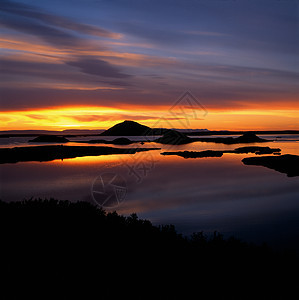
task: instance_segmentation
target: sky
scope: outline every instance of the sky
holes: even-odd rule
[[[299,0],[87,0],[29,0],[17,1],[0,0],[0,26],[1,30],[0,47],[0,130],[41,129],[51,130],[78,129],[104,129],[124,120],[133,120],[152,127],[185,128],[220,130],[257,130],[299,129]]]

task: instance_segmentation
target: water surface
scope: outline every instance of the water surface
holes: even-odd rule
[[[248,241],[259,243],[264,241],[278,248],[291,248],[299,250],[299,177],[288,177],[284,174],[259,166],[246,166],[240,161],[245,157],[251,157],[255,154],[225,154],[220,158],[208,158],[186,159],[180,157],[159,155],[164,151],[197,150],[231,150],[245,145],[228,145],[197,142],[188,145],[172,146],[152,143],[141,145],[137,143],[124,147],[162,147],[162,149],[133,155],[114,155],[58,160],[47,162],[27,162],[0,165],[1,186],[0,194],[2,200],[11,201],[34,197],[48,198],[53,197],[58,199],[75,201],[80,200],[93,202],[91,191],[94,180],[103,173],[108,172],[119,174],[126,180],[127,188],[126,198],[115,210],[122,214],[138,213],[139,217],[150,219],[155,224],[173,223],[180,233],[187,234],[202,230],[207,233],[217,230],[226,235],[233,235]],[[283,137],[283,141],[277,141],[258,144],[245,144],[249,146],[267,146],[282,149],[282,154],[299,154],[299,144],[293,136],[289,139]],[[28,145],[25,140],[21,142],[14,140],[14,146]],[[11,145],[12,139],[8,144],[2,140],[3,146]]]

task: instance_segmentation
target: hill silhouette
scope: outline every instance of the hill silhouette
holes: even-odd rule
[[[153,226],[150,221],[139,219],[135,213],[127,217],[119,215],[115,212],[108,213],[87,202],[72,203],[67,201],[47,200],[40,200],[6,203],[0,200],[1,249],[0,247],[1,267],[3,274],[1,294],[3,299],[119,299],[255,299],[290,299],[297,287],[298,260],[292,254],[284,255],[275,253],[265,246],[257,246],[245,243],[233,238],[224,239],[222,235],[216,232],[208,238],[200,231],[187,238],[177,233],[173,225]]]
[[[140,136],[145,135],[148,131],[152,130],[148,126],[142,125],[134,121],[131,121],[127,120],[125,121],[117,124],[101,133],[100,135],[103,136]]]
[[[163,135],[163,136],[153,141],[157,143],[176,145],[180,145],[189,143],[193,142],[193,139],[190,138],[185,134],[181,132],[179,132],[175,130],[167,130]]]
[[[263,142],[267,140],[258,137],[255,133],[251,132],[247,132],[245,133],[239,137],[235,138],[235,142],[236,141],[240,143],[248,143],[259,142]]]
[[[236,138],[231,137],[227,137],[223,138],[224,137],[206,138],[195,138],[191,139],[194,141],[209,142],[217,143],[230,144],[249,143],[264,142],[269,142],[270,140],[259,138],[255,133],[251,132],[247,132]]]

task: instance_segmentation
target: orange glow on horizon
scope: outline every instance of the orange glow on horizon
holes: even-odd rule
[[[299,109],[295,110],[280,109],[272,110],[263,109],[225,110],[209,109],[207,115],[203,115],[201,111],[198,112],[195,119],[190,111],[184,114],[181,111],[171,114],[168,106],[143,107],[133,106],[122,108],[86,106],[77,106],[75,107],[58,107],[50,109],[41,109],[18,111],[12,111],[0,112],[0,130],[50,130],[79,129],[106,129],[116,124],[125,120],[132,120],[151,127],[200,129],[205,128],[211,130],[276,130],[299,129]]]

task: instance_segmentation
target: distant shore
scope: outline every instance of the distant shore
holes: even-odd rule
[[[182,129],[181,133],[182,132],[189,136],[204,136],[217,135],[221,136],[226,135],[241,135],[248,132],[261,135],[283,135],[287,134],[290,135],[294,134],[295,135],[299,134],[299,130],[288,130],[266,131],[256,131],[252,130],[244,131],[228,131],[224,130],[216,131],[187,131],[189,130],[183,131]],[[101,134],[97,133],[66,133],[63,131],[48,131],[43,131],[34,132],[26,133],[21,133],[18,131],[15,132],[11,131],[0,131],[0,138],[21,137],[34,137],[44,135],[54,134],[58,136],[65,137],[77,137],[98,136]],[[151,134],[157,136],[162,135],[158,131]]]

